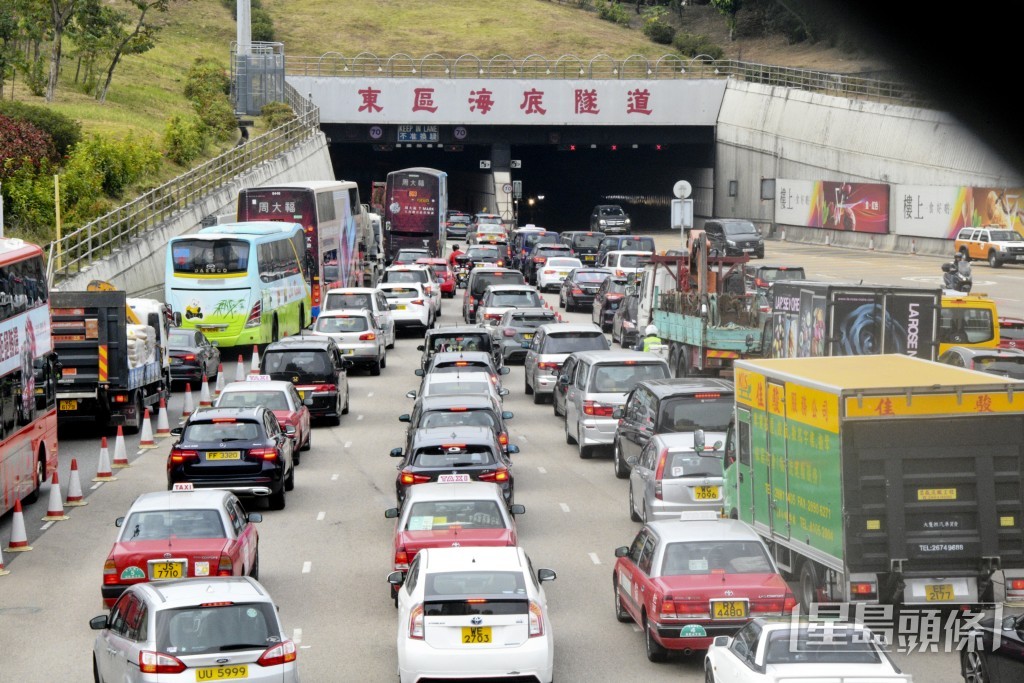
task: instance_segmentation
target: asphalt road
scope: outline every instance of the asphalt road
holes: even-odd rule
[[[383,510],[394,505],[395,462],[387,451],[404,443],[404,425],[396,417],[412,407],[404,392],[417,387],[418,336],[400,338],[379,378],[360,373],[350,376],[351,410],[339,427],[315,427],[312,450],[304,455],[284,511],[265,513],[260,532],[261,580],[279,605],[282,622],[300,647],[299,664],[304,681],[394,681],[396,615],[385,579],[389,570],[393,521],[384,519]],[[521,365],[502,379],[511,392],[504,405],[516,415],[510,422],[511,440],[522,448],[515,458],[516,500],[528,509],[519,519],[520,539],[536,566],[556,569],[559,579],[546,585],[556,640],[556,681],[703,681],[700,657],[681,657],[661,666],[647,662],[638,628],[614,620],[611,577],[615,547],[628,544],[640,526],[629,520],[625,482],[614,477],[609,457],[579,460],[576,448],[565,443],[562,421],[553,416],[550,404],[535,405],[524,393]],[[22,681],[89,680],[92,638],[87,619],[101,613],[100,588],[102,565],[117,531],[113,523],[140,493],[166,488],[164,463],[170,439],[161,440],[156,450],[138,451],[138,437],[126,438],[131,467],[115,472],[119,480],[93,487],[101,434],[79,428],[61,430],[60,476],[65,495],[71,458],[77,459],[88,506],[66,510],[70,520],[47,525],[39,519],[45,514],[49,486],[24,515],[33,552],[3,555],[11,574],[0,578],[0,633],[5,634],[0,680]],[[765,263],[805,266],[810,277],[832,280],[934,285],[939,283],[941,259],[771,242]],[[1024,269],[975,267],[976,289],[996,296],[1003,314],[1024,315],[1024,300],[1018,299]],[[956,655],[940,652],[894,656],[919,682],[942,683],[959,680]],[[461,295],[445,301],[442,325],[459,321]],[[12,514],[0,519],[0,548],[10,539]],[[183,394],[176,392],[168,411],[180,416]],[[675,237],[659,235],[659,248],[675,247]],[[235,376],[234,363],[224,363],[227,379]],[[574,313],[567,318],[584,321],[588,314]],[[237,358],[237,350],[225,350],[224,358]],[[557,307],[556,294],[545,298]]]

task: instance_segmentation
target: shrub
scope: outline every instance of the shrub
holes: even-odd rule
[[[217,97],[207,102],[202,109],[197,108],[197,112],[215,140],[222,141],[230,139],[238,127],[238,122],[232,105],[227,97],[218,95]]]
[[[107,197],[120,198],[128,187],[134,184],[146,176],[155,174],[159,169],[161,160],[159,152],[149,140],[139,141],[132,137],[121,139],[104,138],[99,136],[92,136],[75,147],[66,164],[65,172],[69,174],[91,172],[97,176],[99,188]]]
[[[295,115],[290,105],[284,102],[270,102],[261,109],[261,115],[267,128],[274,128],[295,118]]]
[[[21,236],[34,242],[44,244],[53,238],[53,228],[55,224],[54,205],[54,185],[49,161],[44,161],[40,169],[30,166],[24,166],[15,170],[4,179],[2,189],[5,205],[5,221],[10,228],[12,235]]]
[[[186,165],[198,157],[206,148],[208,132],[202,120],[197,115],[175,115],[168,120],[164,136],[165,157],[180,165]]]
[[[0,179],[11,176],[14,172],[24,167],[36,169],[45,161],[56,158],[53,142],[49,134],[39,129],[29,122],[0,115],[0,160],[3,160],[0,169]]]
[[[668,45],[672,43],[676,29],[666,21],[667,9],[663,7],[659,6],[648,9],[644,11],[644,21],[642,29],[643,33],[654,42],[659,44]]]
[[[187,99],[204,101],[213,95],[219,93],[225,95],[230,94],[230,79],[224,68],[215,61],[208,58],[197,58],[187,73],[184,94]]]
[[[79,122],[65,115],[47,108],[31,105],[17,101],[0,101],[0,114],[15,119],[26,121],[49,135],[53,142],[56,154],[60,157],[66,156],[69,151],[81,138],[81,126]]]
[[[606,0],[597,4],[598,15],[601,19],[625,26],[629,26],[630,20],[629,14],[623,6],[618,2],[610,2]]]
[[[699,55],[705,55],[709,57],[713,60],[717,60],[722,58],[724,54],[724,49],[713,43],[708,36],[701,34],[680,33],[675,36],[673,40],[673,47],[682,55],[690,57],[695,57]]]
[[[251,37],[253,41],[257,41],[270,42],[274,40],[274,29],[273,22],[269,14],[264,9],[253,7],[251,10]]]
[[[46,61],[42,56],[32,61],[22,65],[22,69],[25,79],[26,84],[32,94],[38,97],[45,95],[48,82],[48,65]]]

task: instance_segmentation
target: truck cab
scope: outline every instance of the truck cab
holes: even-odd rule
[[[1000,332],[996,302],[984,294],[943,295],[939,326],[939,343],[938,356],[953,346],[963,346],[977,348],[998,348],[1000,341]]]

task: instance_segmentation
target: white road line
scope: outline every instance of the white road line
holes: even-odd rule
[[[317,521],[322,521],[325,519],[326,513],[325,511],[319,511],[317,515]]]
[[[350,448],[352,444],[352,442],[350,441],[346,441],[344,444],[344,448]]]
[[[632,626],[632,630],[633,629],[635,633],[636,631],[637,633],[641,632],[641,628],[638,625],[634,623]]]
[[[571,511],[570,510],[569,506],[565,503],[559,503],[560,506],[563,511],[567,513]]]
[[[374,392],[370,392],[366,395],[369,397],[373,397],[374,396]]]
[[[40,527],[40,531],[44,531],[50,528],[54,523],[53,521],[49,521]]]
[[[302,628],[293,628],[293,634],[292,641],[297,645],[301,643],[302,639]]]
[[[143,455],[144,451],[142,450],[138,450],[140,451],[137,451],[136,455],[139,456]]]
[[[302,573],[306,574],[311,572],[311,565],[312,565],[311,561],[304,561],[302,569]]]
[[[357,421],[359,421],[363,420],[364,416],[360,414],[360,415],[357,416]]]
[[[545,468],[543,467],[538,467],[538,472],[542,474],[546,474],[547,472]]]
[[[338,474],[332,474],[332,475],[330,478],[331,481],[335,481],[338,480],[340,475]]]
[[[90,490],[95,490],[99,488],[105,482],[97,482],[90,487]]]
[[[601,563],[600,559],[596,553],[590,552],[592,553],[588,553],[589,556],[592,561],[595,565],[600,565]]]

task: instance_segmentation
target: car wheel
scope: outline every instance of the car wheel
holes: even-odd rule
[[[630,469],[627,465],[622,457],[620,441],[615,438],[613,459],[614,471],[617,478],[624,479],[628,478],[630,473]]]
[[[286,504],[286,496],[285,485],[282,485],[280,489],[269,497],[269,506],[271,510],[281,510],[285,508]]]
[[[560,308],[568,310],[567,307],[566,300],[560,292],[559,299],[559,306]]]
[[[634,501],[632,487],[630,484],[629,493],[629,507],[630,517],[632,521],[637,522],[641,522],[642,520],[639,514],[637,514]]]
[[[30,493],[24,497],[24,501],[30,504],[38,501],[40,494],[41,483],[46,479],[45,458],[41,447],[35,466],[33,487]]]
[[[990,267],[997,268],[1003,264],[998,260],[996,250],[990,250],[988,257],[988,263]]]
[[[380,364],[380,368],[386,368],[387,360],[386,356],[386,352],[384,352],[381,357]]]
[[[284,488],[286,491],[290,491],[294,489],[295,483],[294,478],[295,476],[294,465],[286,478]]]
[[[811,613],[812,605],[817,602],[817,589],[819,584],[817,571],[812,561],[806,560],[803,564],[800,571],[799,588],[799,600],[802,607],[807,613]]]
[[[617,620],[621,623],[628,623],[632,621],[632,618],[628,612],[623,608],[620,595],[618,591],[617,582],[613,581],[613,590],[615,614]]]
[[[301,451],[309,451],[311,448],[311,437],[312,431],[311,429],[307,431],[306,438],[304,444],[300,448]]]
[[[562,416],[558,409],[556,397],[553,392],[551,403],[552,401],[553,412],[556,418]]]
[[[715,678],[713,672],[712,667],[709,662],[705,661],[704,667],[705,671],[705,683],[715,683]]]
[[[379,358],[370,366],[370,376],[379,376],[381,373],[382,364]]]
[[[533,403],[538,405],[543,403],[545,399],[541,393],[534,391],[533,394]]]
[[[350,406],[350,391],[348,386],[346,382],[346,399],[345,404],[341,411],[343,415],[349,414]]]
[[[259,550],[257,545],[256,552],[254,558],[252,567],[250,568],[249,575],[252,578],[258,580],[259,576]]]
[[[962,672],[964,677],[965,683],[989,683],[991,679],[986,662],[980,650],[980,641],[975,644],[973,649],[964,650],[962,654]]]
[[[390,342],[385,347],[389,349],[394,348],[397,334],[393,327],[390,338]]]
[[[656,663],[661,663],[667,661],[667,650],[655,641],[652,629],[645,617],[644,621],[645,643],[646,654],[649,661]]]
[[[94,653],[92,660],[92,665],[93,677],[94,683],[103,683],[99,675],[97,663],[95,657]]]
[[[526,395],[530,395],[534,394],[534,389],[533,389],[525,375],[524,376],[524,391]]]
[[[567,444],[576,444],[576,439],[571,436],[569,432],[568,421],[566,418],[565,427],[565,440]]]
[[[301,457],[299,452],[294,450],[293,455],[293,463],[296,467],[300,465],[301,463]]]
[[[341,423],[341,416],[343,412],[340,408],[340,394],[337,400],[336,399],[335,416],[329,419],[329,424],[332,426],[339,426]]]
[[[583,444],[581,440],[577,436],[577,440],[579,455],[580,459],[588,459],[592,458],[593,452],[593,446],[588,446]]]

